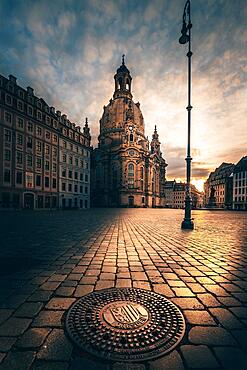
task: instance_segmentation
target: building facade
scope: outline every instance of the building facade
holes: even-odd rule
[[[184,209],[185,205],[185,194],[186,184],[181,182],[176,182],[176,180],[172,180],[174,181],[166,181],[164,189],[165,189],[164,193],[165,197],[165,207],[170,208],[180,209]],[[203,193],[197,190],[195,186],[191,183],[191,204],[193,209],[202,208],[203,202]]]
[[[25,89],[17,85],[16,78],[10,74],[9,79],[0,75],[0,207],[4,208],[53,209],[63,206],[83,208],[90,206],[89,194],[90,180],[90,134],[87,121],[82,133],[80,127],[69,121],[66,116],[48,105],[42,98],[35,97],[32,87]],[[72,170],[72,177],[67,182],[72,184],[68,189],[71,201],[66,204],[61,200],[63,195],[67,198],[67,192],[63,194],[63,181],[62,162],[66,169],[66,178]],[[62,154],[64,142],[68,143],[68,162],[64,163]]]
[[[247,210],[247,156],[245,156],[241,158],[241,159],[235,166],[233,172],[233,209],[236,210]]]
[[[115,90],[113,96],[108,105],[104,107],[103,115],[100,121],[100,134],[98,140],[98,148],[94,149],[92,167],[93,184],[92,191],[92,201],[94,206],[107,206],[111,207],[126,206],[132,207],[136,206],[141,207],[160,207],[164,206],[164,187],[166,168],[167,164],[162,156],[159,139],[156,126],[150,144],[145,134],[144,121],[142,113],[140,109],[140,103],[134,103],[131,92],[132,78],[123,58],[122,63],[114,77],[115,83]]]
[[[234,164],[230,163],[223,163],[217,168],[216,168],[214,172],[211,172],[209,176],[204,185],[205,199],[205,206],[209,208],[211,207],[231,209],[232,207],[232,178],[231,174],[233,173],[234,168]]]

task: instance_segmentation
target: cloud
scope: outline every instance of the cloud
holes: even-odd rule
[[[18,2],[3,0],[0,5],[1,38],[0,65],[2,74],[15,74],[22,86],[33,86],[37,95],[43,97],[47,102],[68,115],[71,120],[82,125],[87,115],[91,124],[93,144],[97,146],[97,138],[99,131],[99,120],[102,114],[102,107],[107,104],[113,93],[114,85],[113,76],[121,61],[122,52],[126,54],[126,62],[133,78],[133,93],[135,101],[140,101],[145,123],[146,133],[150,138],[157,123],[163,153],[168,163],[167,175],[184,178],[187,137],[187,47],[178,44],[184,0],[131,1],[95,0],[80,2],[73,0],[48,1],[44,0]],[[192,135],[193,177],[206,177],[208,172],[225,160],[235,162],[244,154],[247,146],[246,127],[246,109],[247,91],[246,74],[247,68],[246,45],[246,29],[247,3],[243,0],[235,2],[228,0],[213,2],[209,0],[199,0],[192,3],[192,54]]]

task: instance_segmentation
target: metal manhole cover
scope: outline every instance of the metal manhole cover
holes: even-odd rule
[[[119,361],[140,361],[154,358],[170,351],[181,341],[185,331],[185,322],[181,311],[170,301],[163,296],[152,292],[141,289],[122,288],[118,289],[113,288],[91,293],[81,298],[72,305],[69,310],[66,317],[66,330],[72,342],[82,350],[105,359]]]

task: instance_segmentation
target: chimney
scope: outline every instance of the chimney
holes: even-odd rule
[[[34,93],[34,89],[29,86],[27,88],[27,92],[29,95],[33,95]]]
[[[13,83],[14,84],[16,84],[17,78],[14,76],[13,75],[9,75],[9,81]]]

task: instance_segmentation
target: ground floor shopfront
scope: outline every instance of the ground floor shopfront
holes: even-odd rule
[[[33,210],[35,209],[39,210],[46,209],[55,209],[59,208],[66,209],[81,209],[90,207],[90,202],[88,198],[81,197],[71,194],[70,196],[66,197],[56,192],[46,192],[28,191],[16,189],[15,191],[11,191],[7,189],[0,189],[0,209],[29,209]]]

